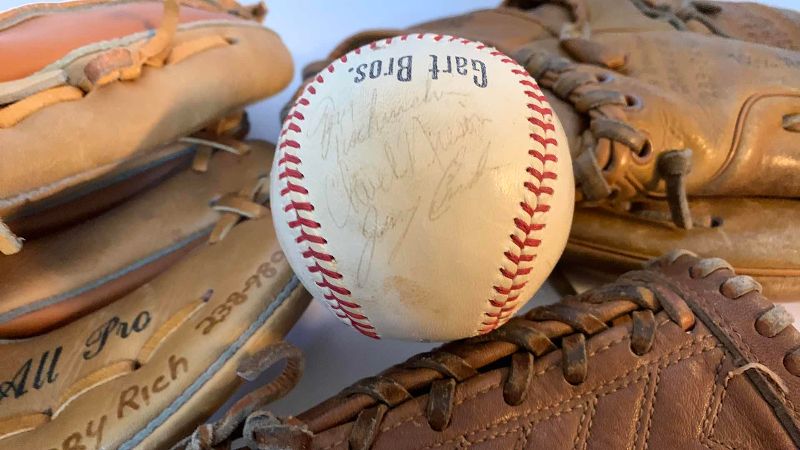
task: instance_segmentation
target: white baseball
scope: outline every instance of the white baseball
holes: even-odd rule
[[[284,124],[271,176],[271,203],[279,240],[293,269],[313,296],[327,305],[340,319],[366,336],[421,340],[450,340],[488,332],[506,322],[541,286],[564,250],[573,213],[574,187],[570,155],[562,126],[533,78],[511,58],[478,42],[435,34],[417,34],[381,40],[349,53],[321,71],[296,101]]]

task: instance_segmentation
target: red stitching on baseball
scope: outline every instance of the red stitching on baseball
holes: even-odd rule
[[[294,140],[285,140],[280,144],[279,149],[283,149],[284,148],[289,147],[297,149],[300,146],[298,142]]]
[[[327,277],[339,280],[343,278],[343,275],[337,272],[325,268],[320,265],[318,261],[315,261],[313,265],[308,267],[309,272],[314,273],[321,273]]]
[[[279,159],[278,165],[283,165],[287,163],[297,164],[301,163],[301,159],[296,156],[288,153],[285,153],[283,158]]]
[[[527,153],[532,156],[538,160],[543,164],[549,161],[557,162],[557,156],[553,154],[543,154],[537,150],[532,149]],[[540,142],[543,146],[547,145],[544,143]],[[553,138],[549,140],[555,141]]]
[[[536,254],[526,254],[525,252],[539,247],[543,241],[530,234],[544,230],[545,224],[537,214],[544,214],[550,210],[550,206],[544,202],[544,197],[553,195],[554,187],[542,185],[546,180],[557,180],[557,174],[545,167],[549,163],[557,163],[558,159],[556,155],[547,151],[549,147],[559,145],[555,138],[532,133],[528,136],[544,150],[529,149],[528,154],[542,165],[542,170],[532,167],[526,167],[526,171],[533,179],[523,183],[524,187],[536,197],[536,201],[533,205],[525,201],[518,203],[523,216],[514,218],[514,225],[524,235],[511,234],[509,238],[519,252],[504,251],[505,258],[513,264],[513,268],[501,267],[500,272],[503,278],[510,280],[510,287],[492,286],[502,298],[489,298],[489,305],[496,310],[484,313],[486,317],[479,330],[480,334],[492,331],[507,321],[519,307],[518,301],[520,293],[527,283],[518,279],[529,274],[535,269],[531,264],[536,258]],[[524,69],[498,51],[491,54],[500,57],[503,63],[514,64],[511,73],[524,78],[518,82],[528,88],[523,91],[526,96],[542,104],[527,103],[527,107],[542,117],[553,116],[553,110],[547,106],[547,99],[542,93],[541,89]],[[537,116],[527,117],[528,122],[542,129],[543,133],[555,132],[555,126],[551,123],[547,123]]]
[[[330,262],[334,260],[333,256],[322,252],[319,252],[311,248],[309,248],[302,253],[304,258],[311,258],[324,261],[326,262]]]
[[[319,244],[326,244],[328,241],[321,237],[309,234],[305,230],[301,228],[300,232],[300,236],[295,239],[296,243],[309,242]]]
[[[533,81],[528,79],[524,79],[524,80],[519,81],[519,83],[525,86],[529,87],[535,91],[541,93],[541,88]]]
[[[362,307],[358,304],[339,297],[351,296],[351,291],[341,286],[332,283],[331,280],[341,281],[345,276],[335,270],[324,267],[321,263],[331,264],[336,259],[331,255],[312,248],[309,244],[323,245],[327,244],[327,240],[320,236],[309,233],[307,230],[320,230],[321,224],[307,217],[302,216],[301,212],[308,213],[314,211],[313,203],[291,199],[284,209],[285,213],[293,212],[295,220],[288,220],[288,226],[292,229],[299,229],[300,235],[294,240],[298,244],[307,243],[305,250],[301,252],[303,258],[314,262],[306,266],[309,273],[316,275],[322,279],[315,284],[326,291],[323,296],[338,317],[349,324],[358,332],[372,338],[379,339],[378,335],[366,316],[356,311]],[[300,184],[302,180],[292,184],[291,179],[303,180],[304,176],[299,169],[302,160],[290,151],[302,149],[298,140],[284,139],[278,147],[283,154],[277,164],[283,168],[277,177],[287,183],[280,193],[282,197],[293,193],[308,195],[308,190]],[[281,132],[282,136],[290,132],[295,133],[301,132],[301,127],[293,120],[302,121],[306,118],[299,112],[293,109],[289,115]],[[301,97],[294,106],[307,106],[311,103],[307,98]],[[310,83],[306,90],[312,95],[316,95],[316,88]],[[324,78],[318,74],[314,81],[324,84]],[[327,71],[334,72],[332,64]],[[342,56],[341,61],[346,62],[347,58]],[[294,164],[295,168],[288,167],[288,164]]]
[[[291,192],[294,192],[299,193],[304,195],[309,193],[308,192],[304,187],[294,184],[288,181],[286,187],[281,190],[281,196],[284,196]]]
[[[546,186],[537,186],[529,182],[525,182],[524,185],[528,190],[538,197],[543,194],[553,195],[554,191],[553,188]]]
[[[551,116],[552,114],[552,110],[551,108],[541,107],[535,104],[527,104],[528,108],[533,110],[537,112],[543,116]]]
[[[524,93],[529,97],[541,102],[547,102],[547,100],[546,96],[537,93],[532,91],[525,91]]]
[[[545,138],[540,135],[533,133],[529,135],[531,136],[530,137],[543,146],[552,145],[557,145],[557,143],[556,139],[552,138]],[[555,155],[548,155],[554,157],[555,159]]]
[[[290,178],[303,179],[304,177],[302,173],[294,169],[286,168],[284,171],[279,174],[279,179]]]
[[[543,169],[546,164],[558,162],[556,155],[547,152],[549,146],[559,145],[556,139],[531,133],[529,137],[543,148],[544,153],[534,149],[528,150],[528,154],[543,165],[542,170],[527,166],[526,171],[537,183],[525,180],[524,187],[536,197],[535,207],[526,202],[520,202],[520,208],[526,218],[514,218],[515,227],[524,233],[524,238],[511,233],[510,240],[519,250],[519,255],[509,251],[504,252],[505,258],[514,264],[513,270],[501,266],[500,273],[504,278],[512,280],[511,287],[493,286],[494,290],[504,297],[499,299],[491,298],[488,303],[497,310],[484,313],[487,318],[478,332],[484,333],[499,327],[516,311],[519,292],[527,284],[526,280],[514,282],[518,277],[528,275],[533,270],[532,266],[520,266],[536,260],[536,254],[523,254],[526,249],[539,247],[542,241],[529,234],[545,229],[545,223],[540,223],[541,217],[534,218],[535,214],[548,212],[551,207],[543,202],[543,197],[553,195],[553,187],[541,185],[546,180],[554,180],[558,177],[553,171]],[[332,255],[307,247],[301,256],[315,262],[307,268],[310,273],[320,274],[322,280],[315,283],[320,287],[329,291],[323,296],[338,317],[350,323],[352,327],[361,333],[374,338],[379,338],[366,316],[352,310],[362,308],[359,304],[339,297],[350,296],[351,292],[345,288],[331,283],[330,279],[340,280],[344,278],[342,274],[322,266],[320,262],[329,263],[335,261]],[[305,228],[319,230],[321,225],[313,220],[299,216],[300,211],[313,211],[313,205],[307,202],[291,202],[285,209],[295,213],[297,219],[288,223],[291,228],[300,228],[300,235],[294,240],[299,244],[306,242],[322,245],[328,243],[323,237],[308,233]],[[524,78],[518,82],[529,89],[523,91],[526,96],[538,102],[547,104],[547,99],[542,93],[541,89],[523,68],[500,52],[492,49],[491,56],[499,57],[500,62],[512,65],[511,73]],[[301,185],[292,183],[289,178],[302,180],[303,175],[299,170],[286,168],[278,177],[285,180],[286,184],[280,195],[295,193],[306,195],[309,191]],[[298,167],[301,163],[300,158],[288,152],[287,148],[299,149],[299,145],[289,144],[297,141],[288,141],[279,147],[284,153],[278,165],[294,164]],[[554,125],[543,121],[538,117],[533,116],[527,118],[530,123],[541,128],[543,132],[555,131]],[[527,104],[528,108],[544,117],[553,115],[552,109],[535,104]],[[300,126],[287,120],[286,129],[281,133],[300,132]],[[459,38],[443,35],[433,35],[432,39],[436,42],[446,38],[451,42]],[[304,116],[297,110],[290,112],[289,119],[304,120]],[[353,54],[360,55],[363,48],[375,49],[378,45],[374,42],[364,47],[355,49]],[[311,103],[306,97],[300,97],[295,106],[307,106]],[[311,95],[316,95],[316,88],[310,83],[306,90]],[[478,50],[491,48],[479,43],[475,43]],[[403,35],[396,38],[405,42],[411,35]],[[347,63],[347,54],[339,58],[340,63]],[[465,45],[475,42],[462,38],[461,43]],[[317,75],[316,82],[324,83],[323,76]],[[385,44],[391,44],[393,37],[384,39]],[[425,36],[425,32],[414,36],[422,40]],[[328,72],[334,72],[335,68],[332,63],[328,68]]]
[[[290,228],[305,227],[305,228],[316,229],[320,228],[320,224],[317,222],[307,218],[298,215],[296,220],[290,221],[288,223]]]
[[[310,203],[304,202],[296,202],[292,199],[290,202],[283,210],[287,212],[291,210],[314,211],[314,207]]]
[[[357,303],[349,302],[345,300],[339,298],[332,293],[328,293],[323,297],[330,302],[332,302],[332,306],[334,306],[334,309],[338,309],[342,311],[346,311],[342,309],[342,306],[349,308],[361,308]],[[348,311],[351,315],[358,315],[361,319],[365,318],[365,316],[354,313],[352,311]]]
[[[541,182],[545,179],[556,179],[557,175],[553,172],[549,171],[541,172],[533,167],[529,167],[525,170],[540,182]]]
[[[555,131],[555,129],[554,125],[550,123],[546,123],[537,117],[529,117],[527,120],[532,124],[538,126],[544,130],[545,131]]]
[[[323,276],[321,281],[317,281],[316,283],[318,286],[326,288],[335,293],[341,295],[347,295],[348,297],[352,293],[347,289],[340,286],[335,285],[331,284],[327,278]],[[347,311],[342,310],[346,313]]]

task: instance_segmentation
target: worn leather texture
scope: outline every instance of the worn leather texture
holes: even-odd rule
[[[578,203],[567,256],[594,269],[618,273],[609,268],[630,265],[630,255],[636,254],[637,264],[672,248],[685,248],[726,258],[741,271],[758,277],[777,300],[800,299],[800,241],[791,234],[800,205],[800,157],[797,152],[800,126],[800,13],[749,3],[667,0],[594,0],[538,1],[512,0],[495,9],[483,10],[413,26],[406,30],[382,30],[362,32],[337,46],[330,56],[336,58],[352,48],[377,39],[413,32],[434,32],[484,41],[514,56],[542,86],[567,132],[574,164]],[[581,248],[584,241],[594,243],[592,259]],[[304,74],[311,77],[324,63],[309,65]]]
[[[98,246],[104,242],[116,247],[121,261],[132,262],[172,240],[176,243],[195,233],[200,241],[171,267],[116,301],[52,331],[27,339],[7,339],[0,342],[0,448],[121,448],[151,449],[168,447],[211,415],[233,392],[238,385],[240,368],[277,343],[301,314],[310,298],[293,274],[279,247],[266,203],[268,199],[266,178],[257,175],[269,165],[274,146],[263,143],[251,143],[253,150],[245,156],[213,154],[206,174],[185,171],[80,229],[76,238],[78,247],[95,245],[88,231],[95,231]],[[71,258],[63,245],[51,244],[45,251],[62,252],[61,258]],[[100,268],[77,261],[73,271],[96,271]],[[201,227],[198,234],[191,227],[216,222],[211,233]],[[195,217],[191,222],[178,219],[182,212]],[[26,249],[19,255],[46,256]],[[96,256],[94,264],[103,265],[103,255]],[[209,213],[192,212],[202,205]],[[114,222],[126,222],[124,231]]]
[[[567,276],[585,269],[596,271],[602,276],[613,278],[613,274],[641,267],[648,259],[668,251],[677,243],[703,255],[712,255],[724,251],[728,262],[734,266],[738,273],[755,277],[764,285],[764,295],[774,301],[791,302],[800,301],[800,252],[796,247],[798,236],[795,224],[800,222],[800,206],[795,199],[727,198],[704,199],[693,200],[692,205],[695,209],[708,211],[718,217],[724,217],[724,224],[714,227],[698,228],[689,233],[674,228],[634,219],[601,208],[581,209],[574,217],[571,234],[561,266]]]
[[[238,111],[246,105],[275,93],[289,84],[293,70],[290,56],[278,35],[258,23],[257,11],[246,10],[233,2],[193,1],[91,1],[30,5],[0,15],[0,40],[4,61],[20,61],[3,65],[0,75],[0,145],[3,163],[0,167],[0,220],[16,213],[28,203],[45,199],[62,191],[114,171],[121,164],[125,164],[201,130]]]
[[[16,338],[40,334],[101,307],[131,291],[158,274],[208,237],[222,212],[213,206],[215,201],[245,185],[255,184],[273,158],[272,145],[263,142],[253,141],[248,143],[249,151],[242,156],[220,151],[213,154],[207,171],[202,173],[188,166],[195,153],[191,147],[179,155],[169,154],[166,159],[153,162],[158,169],[175,164],[180,171],[118,206],[73,226],[29,241],[22,252],[0,258],[0,338]]]
[[[750,277],[738,275],[720,258],[702,259],[680,250],[652,262],[649,269],[627,273],[612,283],[550,305],[538,307],[486,336],[450,343],[429,353],[420,354],[373,377],[363,379],[336,396],[295,417],[277,418],[264,410],[251,416],[244,426],[247,448],[340,449],[511,449],[638,448],[661,449],[696,448],[793,449],[800,443],[799,415],[796,406],[800,398],[800,336],[783,307],[773,305],[759,293],[760,286]]]

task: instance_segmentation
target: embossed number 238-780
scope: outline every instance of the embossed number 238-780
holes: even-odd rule
[[[206,335],[212,331],[218,324],[224,322],[235,307],[242,304],[248,300],[248,291],[252,288],[260,288],[262,284],[262,278],[266,279],[274,277],[278,272],[273,265],[286,259],[281,251],[279,251],[270,256],[270,261],[262,263],[257,270],[255,274],[247,278],[242,289],[239,291],[232,292],[224,302],[218,305],[205,317],[196,325],[195,329],[202,329],[202,334]]]

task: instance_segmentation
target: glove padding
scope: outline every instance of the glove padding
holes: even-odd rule
[[[0,253],[11,254],[20,251],[26,230],[13,222],[56,194],[111,175],[122,165],[132,167],[144,165],[154,152],[183,151],[192,141],[191,134],[203,140],[229,128],[231,116],[235,122],[244,106],[282,90],[292,78],[292,64],[288,51],[274,32],[258,24],[265,12],[262,7],[247,9],[230,0],[124,0],[87,0],[64,3],[28,5],[0,14],[0,58],[4,63],[0,69],[0,190]]]
[[[49,333],[23,340],[5,340],[0,345],[3,356],[0,369],[0,447],[48,449],[97,448],[164,448],[174,443],[208,417],[237,388],[239,368],[248,379],[282,357],[290,359],[285,372],[270,389],[274,396],[289,389],[299,376],[298,354],[276,344],[301,314],[310,299],[292,273],[277,242],[270,214],[266,206],[268,183],[265,177],[258,177],[229,167],[228,171],[240,174],[240,188],[215,200],[214,206],[221,214],[209,237],[180,261],[148,283],[111,304]],[[271,155],[272,147],[253,142],[253,151]],[[212,159],[208,171],[225,168]],[[148,229],[129,228],[128,233],[150,233]],[[268,167],[269,159],[262,156],[263,167]],[[180,181],[180,175],[169,181]]]
[[[236,143],[237,154],[219,151],[205,161],[202,152],[191,147],[179,153],[169,152],[152,162],[152,167],[141,173],[138,166],[128,172],[120,173],[116,185],[105,186],[98,182],[93,183],[96,190],[82,193],[66,204],[58,203],[16,223],[33,232],[36,224],[49,223],[47,215],[62,219],[71,211],[126,190],[124,185],[131,184],[140,192],[124,193],[130,199],[104,212],[85,218],[81,222],[62,229],[45,233],[28,242],[21,253],[0,258],[0,338],[17,338],[37,335],[87,314],[127,294],[185,256],[190,250],[208,239],[228,205],[219,201],[245,184],[255,184],[274,156],[270,144],[254,141]],[[203,160],[203,167],[196,167],[199,160]],[[61,199],[61,194],[50,200]]]
[[[800,132],[800,13],[753,4],[678,0],[565,0],[531,1],[509,1],[501,7],[413,26],[408,30],[385,30],[361,33],[335,48],[332,59],[370,40],[412,32],[433,32],[480,40],[513,55],[542,85],[567,132],[573,156],[579,206],[566,255],[570,262],[608,272],[632,268],[672,248],[685,248],[726,258],[738,272],[758,277],[765,285],[765,292],[775,299],[800,298],[800,242],[791,232],[800,218],[800,160],[796,153]],[[312,64],[305,73],[311,75],[324,64]]]

